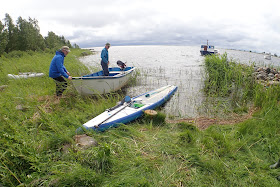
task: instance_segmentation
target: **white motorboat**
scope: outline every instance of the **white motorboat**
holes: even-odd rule
[[[125,67],[124,69],[117,67],[112,67],[114,68],[109,68],[109,76],[105,76],[103,75],[103,71],[96,72],[91,74],[80,77],[73,77],[72,80],[74,86],[77,91],[82,95],[104,94],[107,93],[119,90],[127,84],[132,74],[132,73],[135,69],[135,67]]]

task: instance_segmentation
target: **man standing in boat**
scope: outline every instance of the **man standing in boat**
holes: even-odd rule
[[[49,73],[49,77],[53,78],[55,80],[56,86],[56,94],[57,96],[61,96],[67,86],[67,82],[66,81],[63,77],[64,77],[70,80],[72,79],[69,72],[66,69],[64,65],[64,59],[70,51],[69,47],[67,46],[63,46],[60,50],[56,51],[56,54],[53,58],[50,65]]]
[[[110,47],[110,43],[106,43],[104,48],[101,53],[101,64],[103,71],[103,75],[105,76],[109,76],[109,68],[108,70],[109,62],[109,57],[108,50]]]

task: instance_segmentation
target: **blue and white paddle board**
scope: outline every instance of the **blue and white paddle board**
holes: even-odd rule
[[[178,87],[172,85],[168,85],[157,89],[137,96],[128,100],[127,96],[124,102],[110,109],[108,109],[99,115],[84,124],[83,123],[83,127],[87,129],[92,129],[100,131],[103,131],[111,127],[116,127],[120,124],[124,124],[134,120],[140,117],[144,114],[144,110],[153,109],[165,103],[174,94]]]

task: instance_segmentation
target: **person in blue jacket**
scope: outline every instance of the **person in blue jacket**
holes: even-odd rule
[[[55,80],[56,86],[56,94],[57,96],[61,96],[67,86],[67,82],[63,77],[67,78],[67,79],[71,80],[72,78],[67,70],[64,65],[64,59],[70,51],[69,47],[67,46],[63,46],[60,50],[56,51],[56,55],[53,58],[50,64],[49,75],[49,77],[53,78]]]
[[[109,68],[108,70],[109,62],[109,57],[108,50],[110,47],[110,43],[106,43],[104,48],[101,53],[101,64],[103,71],[103,75],[105,76],[109,76]]]

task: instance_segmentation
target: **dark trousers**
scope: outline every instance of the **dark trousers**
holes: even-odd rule
[[[55,80],[56,86],[56,94],[57,96],[61,96],[63,92],[64,92],[67,87],[67,82],[61,75],[60,77],[54,78],[53,79]]]
[[[109,76],[109,73],[108,64],[102,61],[101,60],[101,64],[103,71],[103,75],[105,76]]]

